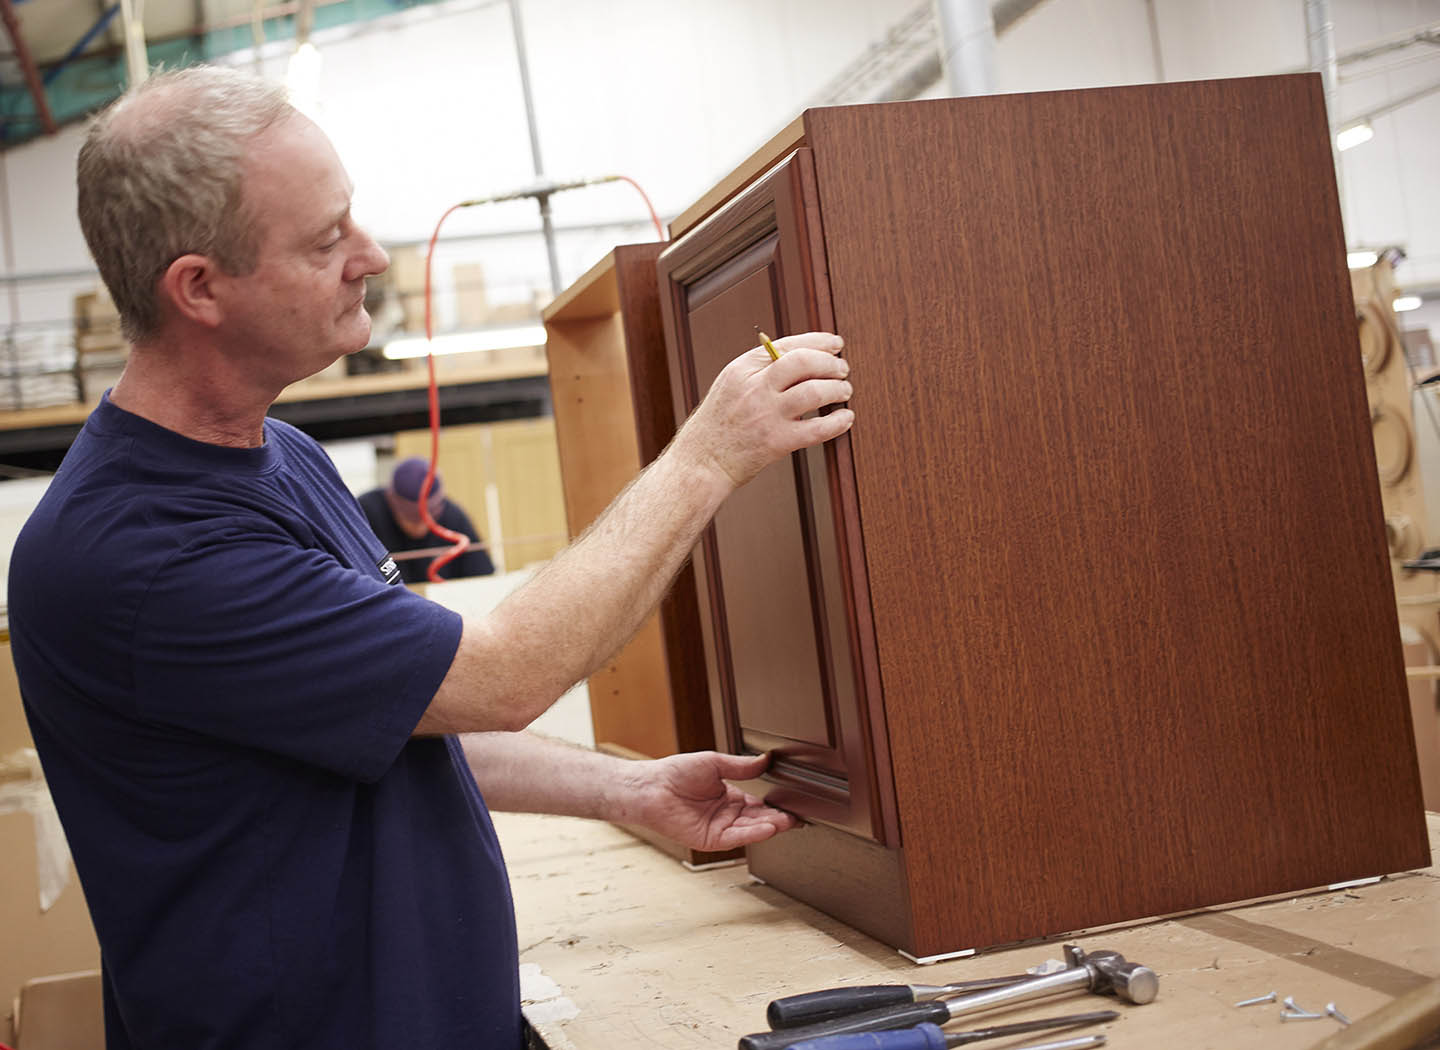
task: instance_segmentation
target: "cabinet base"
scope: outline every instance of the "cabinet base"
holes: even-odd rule
[[[892,850],[852,834],[823,825],[810,824],[748,847],[749,871],[763,882],[901,951],[913,950],[916,946],[912,925],[902,850]]]

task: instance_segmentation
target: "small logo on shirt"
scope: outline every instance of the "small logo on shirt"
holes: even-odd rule
[[[394,585],[401,583],[401,575],[395,560],[388,553],[376,564],[387,584]]]

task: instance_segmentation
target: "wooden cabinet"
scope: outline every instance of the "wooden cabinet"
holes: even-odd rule
[[[620,246],[556,299],[544,313],[550,377],[569,535],[577,536],[600,514],[627,483],[666,446],[676,428],[659,313],[655,265],[663,243]],[[687,565],[657,611],[629,643],[588,680],[596,748],[625,757],[656,757],[714,747],[693,575]],[[695,866],[739,856],[741,851],[709,852],[689,849],[637,829],[631,829]]]
[[[748,851],[759,877],[916,956],[929,956],[1423,866],[1428,853],[1320,83],[1310,75],[811,110],[675,225],[680,236],[659,258],[660,292],[677,414],[692,409],[719,368],[762,329],[776,334],[826,327],[846,337],[858,420],[851,435],[773,466],[728,502],[701,543],[695,565],[707,679],[722,746],[775,754],[772,772],[752,786],[811,823]]]

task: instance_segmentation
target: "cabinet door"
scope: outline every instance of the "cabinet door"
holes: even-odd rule
[[[823,821],[888,842],[895,826],[882,721],[869,718],[869,700],[876,699],[873,653],[848,437],[774,463],[724,504],[702,541],[697,565],[707,666],[718,739],[735,753],[771,752],[774,760],[760,790],[769,800],[808,819]],[[691,412],[722,368],[743,349],[757,344],[756,329],[779,335],[833,326],[824,271],[811,157],[803,148],[660,256],[659,273],[677,412]]]

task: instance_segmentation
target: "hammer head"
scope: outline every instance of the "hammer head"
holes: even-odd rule
[[[1098,993],[1112,993],[1132,1003],[1145,1004],[1153,1001],[1158,992],[1158,978],[1154,971],[1142,965],[1129,962],[1117,952],[1105,950],[1084,953],[1079,963],[1091,972],[1091,990]]]

